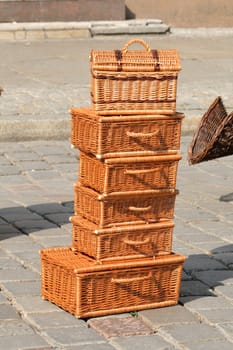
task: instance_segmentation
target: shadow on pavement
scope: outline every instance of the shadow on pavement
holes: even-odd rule
[[[27,207],[21,206],[4,208],[0,209],[0,241],[6,239],[15,235],[24,234],[29,234],[36,231],[44,230],[52,228],[57,228],[69,223],[69,218],[73,213],[73,201],[67,201],[69,202],[57,203],[46,203],[31,205]]]
[[[218,247],[210,251],[210,254],[196,254],[188,256],[184,266],[184,272],[181,287],[180,295],[182,304],[185,304],[186,296],[188,301],[200,298],[206,296],[210,296],[217,297],[216,290],[220,291],[220,295],[222,289],[228,289],[228,285],[232,291],[228,297],[233,299],[233,244],[230,244]]]

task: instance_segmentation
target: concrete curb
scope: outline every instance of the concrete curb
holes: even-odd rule
[[[60,39],[65,38],[87,38],[99,35],[109,35],[132,34],[164,34],[170,32],[170,27],[158,19],[149,19],[143,20],[107,21],[90,21],[76,22],[52,22],[30,23],[0,23],[0,40],[8,40],[12,41],[19,40],[25,40],[29,41],[34,40]]]

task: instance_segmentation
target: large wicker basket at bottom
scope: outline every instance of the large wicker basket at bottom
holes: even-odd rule
[[[210,106],[207,111],[203,116],[194,135],[189,147],[188,155],[188,159],[190,164],[196,164],[201,162],[210,160],[222,157],[233,154],[233,112],[228,115],[222,101],[221,97],[217,97],[214,101]]]
[[[69,247],[60,247],[43,249],[40,253],[41,257],[42,289],[42,296],[62,308],[80,318],[92,317],[133,311],[145,309],[163,307],[177,304],[179,296],[182,268],[185,257],[178,254],[172,254],[159,257],[155,259],[151,258],[147,258],[106,262],[99,264],[94,260],[86,256],[74,251]]]

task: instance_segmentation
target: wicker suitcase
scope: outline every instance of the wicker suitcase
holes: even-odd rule
[[[144,191],[122,192],[116,192],[112,194],[106,195],[101,194],[87,187],[82,186],[78,183],[74,185],[75,194],[74,203],[74,213],[82,216],[103,228],[114,226],[121,224],[147,223],[173,219],[174,215],[174,208],[176,195],[178,194],[178,190],[158,190]]]
[[[122,50],[92,50],[90,58],[91,72],[91,98],[93,107],[98,113],[103,115],[119,113],[124,114],[156,113],[173,114],[176,109],[177,80],[180,69],[180,62],[177,50],[173,49],[169,50],[151,50],[148,45],[142,39],[132,39],[124,46]],[[129,50],[129,46],[136,43],[144,46],[138,50]]]
[[[125,116],[104,117],[98,116],[91,108],[74,108],[69,110],[72,117],[71,124],[71,142],[73,146],[87,153],[92,153],[99,159],[103,158],[118,157],[154,155],[158,154],[177,153],[180,147],[181,124],[184,114],[178,113],[171,116],[157,115]]]
[[[99,160],[94,157],[83,152],[80,152],[79,181],[82,185],[92,188],[98,192],[107,194],[113,192],[145,190],[162,189],[174,189],[176,185],[176,178],[178,165],[178,161],[182,158],[179,154],[175,155],[153,156],[142,157],[114,158]]]
[[[100,264],[83,254],[74,251],[69,247],[60,247],[43,249],[40,253],[41,259],[42,296],[51,302],[80,318],[92,317],[133,311],[174,305],[178,302],[184,256],[176,254],[171,254],[154,258],[133,259],[127,260],[105,262]]]
[[[170,221],[166,221],[158,223],[133,225],[123,225],[116,227],[105,229],[99,229],[99,227],[91,222],[80,216],[74,216],[70,218],[72,225],[72,247],[77,250],[94,258],[99,261],[114,259],[120,259],[156,256],[162,254],[170,254],[172,249],[172,236],[174,223]]]

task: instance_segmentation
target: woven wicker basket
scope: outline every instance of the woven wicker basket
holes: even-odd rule
[[[233,154],[233,112],[228,115],[225,108],[223,103],[221,97],[217,97],[214,101],[210,106],[207,111],[203,116],[194,135],[191,143],[189,149],[188,155],[188,159],[190,164],[194,164],[206,161]]]
[[[98,192],[107,194],[112,192],[131,191],[162,189],[174,189],[176,186],[176,179],[178,162],[181,158],[180,154],[173,155],[121,158],[112,158],[103,160],[99,160],[94,157],[80,151],[79,182],[83,185],[92,188]]]
[[[75,214],[78,214],[82,216],[103,228],[110,227],[121,224],[126,224],[143,223],[156,222],[162,220],[171,220],[174,216],[174,211],[175,199],[178,192],[177,190],[157,190],[145,191],[123,192],[117,192],[107,195],[102,195],[92,189],[82,186],[79,184],[75,184],[74,187],[75,192],[74,205]]]
[[[175,153],[179,150],[180,146],[181,123],[184,116],[183,114],[177,113],[172,116],[152,115],[146,115],[126,117],[119,116],[111,117],[99,117],[92,109],[86,108],[74,108],[69,110],[72,116],[71,135],[71,142],[73,146],[87,153],[92,153],[98,158],[122,157],[131,156],[149,155],[165,153]]]
[[[116,114],[116,112],[124,114],[156,113],[173,114],[176,109],[176,103],[177,83],[178,73],[181,68],[177,50],[151,50],[148,45],[142,39],[132,39],[124,46],[122,50],[92,50],[90,58],[91,70],[91,96],[93,107],[99,114]],[[143,50],[129,50],[129,46],[135,43],[139,44],[143,46]]]
[[[108,229],[99,229],[98,226],[80,216],[74,216],[70,218],[72,225],[72,247],[80,252],[84,253],[94,258],[99,261],[114,259],[120,259],[156,256],[162,254],[170,254],[172,247],[172,235],[174,224],[170,221],[166,221],[159,223],[135,225],[123,225]]]
[[[133,311],[151,308],[163,307],[177,304],[179,296],[182,270],[182,266],[185,259],[183,255],[173,254],[160,256],[155,259],[151,258],[136,259],[106,262],[99,264],[94,260],[86,256],[74,251],[69,247],[43,249],[40,253],[41,259],[42,297],[80,318],[92,317]]]

